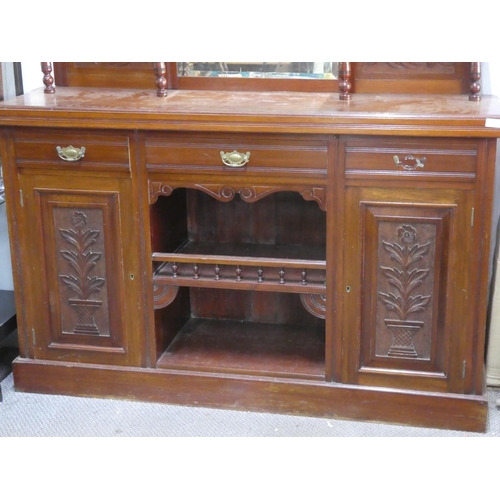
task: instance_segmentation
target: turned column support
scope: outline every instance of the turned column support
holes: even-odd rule
[[[481,79],[481,62],[472,62],[471,65],[471,74],[470,72],[471,83],[470,87],[471,93],[468,100],[475,101],[481,101],[481,96],[479,93],[481,89],[480,79]]]
[[[44,75],[43,82],[45,86],[44,93],[51,94],[55,93],[55,89],[53,85],[54,81],[52,74],[52,66],[51,62],[41,62],[41,68]]]
[[[166,65],[164,62],[154,62],[153,65],[155,74],[157,78],[156,81],[156,85],[158,89],[157,94],[158,97],[167,97],[167,80],[166,76],[167,72]]]
[[[351,80],[351,63],[347,62],[339,62],[339,92],[340,90],[339,99],[342,100],[351,100],[352,96],[350,93],[352,87]]]

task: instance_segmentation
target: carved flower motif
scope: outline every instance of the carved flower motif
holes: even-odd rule
[[[396,261],[399,265],[393,268],[381,266],[382,273],[387,279],[389,284],[393,286],[398,290],[399,294],[379,292],[380,297],[385,307],[389,310],[395,311],[401,320],[406,320],[410,314],[422,311],[429,303],[431,299],[431,295],[411,295],[416,288],[420,286],[429,274],[430,269],[420,269],[412,266],[419,261],[428,253],[430,246],[430,241],[422,245],[416,243],[412,245],[409,244],[416,239],[416,229],[408,225],[404,225],[398,229],[398,236],[404,244],[404,246],[397,243],[382,242],[384,248],[390,255],[391,259]]]
[[[88,229],[84,230],[81,228],[87,224],[87,217],[84,213],[76,211],[71,215],[71,222],[78,230],[68,229],[59,229],[61,235],[64,239],[73,248],[60,250],[62,257],[68,261],[70,266],[77,273],[69,275],[59,275],[63,282],[72,290],[76,292],[80,299],[89,300],[90,295],[100,292],[100,289],[103,285],[106,279],[95,276],[90,276],[92,270],[96,267],[96,263],[100,260],[102,252],[95,252],[90,249],[96,242],[100,232],[99,230]]]
[[[404,225],[398,229],[398,237],[402,242],[409,243],[413,242],[416,236],[416,230],[411,226],[408,225]]]
[[[71,222],[74,227],[80,228],[86,225],[87,223],[87,218],[85,214],[78,211],[73,214],[71,218]]]

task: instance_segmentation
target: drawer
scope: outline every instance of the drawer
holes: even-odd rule
[[[386,174],[426,175],[430,173],[441,173],[445,175],[457,174],[460,176],[474,178],[476,170],[479,141],[471,139],[414,138],[360,137],[346,137],[343,141],[346,174]]]
[[[168,134],[148,135],[145,139],[145,152],[147,169],[151,171],[166,171],[178,173],[196,172],[233,174],[280,175],[292,172],[298,175],[312,175],[326,177],[328,152],[328,142],[326,137],[295,136],[234,134],[196,134],[170,133]],[[222,159],[221,153],[228,153],[229,158]]]
[[[113,133],[78,130],[31,129],[26,131],[15,131],[14,142],[16,161],[19,168],[63,169],[80,170],[104,170],[109,171],[130,170],[129,139],[127,135],[121,135]],[[72,161],[71,150],[66,153],[67,159],[62,159],[59,155],[57,147],[66,148],[70,146],[83,150],[83,157]],[[60,152],[64,157],[64,151]]]

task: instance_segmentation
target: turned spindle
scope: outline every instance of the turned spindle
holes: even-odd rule
[[[481,101],[481,96],[479,93],[481,89],[480,79],[481,79],[481,62],[472,62],[471,65],[471,74],[470,72],[471,83],[470,87],[471,93],[469,96],[469,100],[474,101]]]
[[[241,282],[242,280],[242,269],[240,265],[239,264],[236,270],[236,280],[237,282]]]
[[[339,99],[342,100],[351,100],[352,95],[350,93],[352,86],[350,79],[351,79],[351,66],[349,62],[339,62],[339,92],[340,90]]]
[[[217,263],[214,270],[215,272],[215,280],[219,281],[221,279],[220,277],[220,273],[221,269],[219,265]]]
[[[307,285],[307,271],[304,269],[301,273],[301,277],[302,279],[301,284],[303,285]]]
[[[154,70],[156,77],[156,85],[158,89],[157,94],[158,97],[167,97],[167,80],[166,76],[167,72],[166,66],[164,62],[157,62],[153,64]]]
[[[281,270],[279,272],[280,281],[278,282],[281,284],[285,284],[285,272],[284,268],[281,268]]]
[[[177,263],[173,263],[172,266],[172,276],[173,278],[177,278],[177,273],[178,267]]]
[[[263,276],[263,268],[261,267],[259,267],[258,272],[258,283],[262,283],[264,281]]]
[[[199,266],[196,264],[194,264],[193,269],[194,276],[192,277],[195,279],[199,279]]]
[[[41,62],[41,68],[44,75],[43,80],[43,82],[45,86],[44,93],[51,94],[55,93],[55,89],[53,85],[54,81],[54,79],[52,76],[52,64],[49,62]]]

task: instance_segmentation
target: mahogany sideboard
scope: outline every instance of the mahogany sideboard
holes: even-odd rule
[[[16,391],[121,398],[177,404],[383,422],[482,432],[487,424],[484,365],[490,243],[496,143],[500,130],[489,124],[500,117],[500,101],[491,95],[474,102],[464,94],[355,94],[347,101],[332,93],[169,89],[161,99],[154,88],[57,87],[55,94],[40,89],[0,104],[0,146],[4,168],[15,284],[20,353],[13,366]]]

